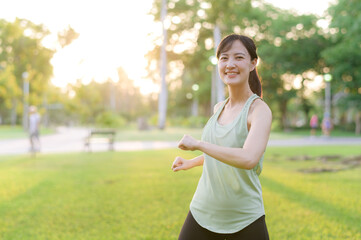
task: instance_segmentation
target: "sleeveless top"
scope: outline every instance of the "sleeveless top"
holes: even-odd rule
[[[257,165],[252,170],[247,170],[234,167],[217,160],[206,154],[204,154],[203,172],[190,205],[190,210],[197,223],[203,227],[213,232],[220,233],[234,233],[241,230],[265,214],[262,196],[262,190],[258,176],[262,170],[263,155]],[[218,118],[228,100],[226,99],[223,104],[209,120],[203,130],[202,141],[207,142],[221,146],[236,148],[242,148],[248,134],[247,121],[248,112],[251,104],[256,99],[260,97],[254,93],[246,102],[240,113],[231,123],[224,125],[218,124]]]

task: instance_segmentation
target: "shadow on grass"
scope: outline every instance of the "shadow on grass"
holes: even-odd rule
[[[261,181],[263,187],[268,189],[271,191],[276,193],[313,211],[321,214],[328,217],[331,220],[337,222],[350,228],[357,231],[361,231],[360,223],[360,219],[358,215],[350,212],[337,206],[321,200],[317,199],[302,192],[298,191],[283,184],[263,176]]]

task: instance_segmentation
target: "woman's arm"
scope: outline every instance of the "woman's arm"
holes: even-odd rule
[[[172,165],[172,170],[175,172],[181,170],[185,170],[198,166],[202,166],[204,161],[204,156],[203,154],[191,160],[187,160],[181,157],[176,157]],[[214,113],[216,112],[223,102],[218,102],[214,107]]]
[[[175,172],[181,170],[186,170],[194,167],[203,165],[204,160],[204,156],[203,154],[199,156],[190,160],[187,160],[183,158],[178,156],[175,160],[172,165],[172,170]]]
[[[237,148],[225,147],[201,141],[199,141],[188,135],[185,135],[179,143],[178,148],[185,150],[199,150],[220,161],[235,167],[245,169],[251,169],[256,166],[259,160],[265,151],[270,133],[272,118],[272,113],[266,104],[260,101],[255,107],[252,114],[251,124],[251,128],[244,144],[243,148]]]

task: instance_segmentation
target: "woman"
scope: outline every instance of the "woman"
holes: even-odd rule
[[[203,172],[190,206],[190,210],[179,235],[179,240],[247,239],[254,240],[269,239],[265,219],[265,215],[260,182],[258,176],[261,172],[264,152],[266,148],[271,128],[272,114],[266,103],[259,97],[262,95],[261,84],[256,70],[257,60],[256,47],[251,39],[245,36],[233,34],[224,38],[219,45],[217,50],[218,68],[221,79],[228,87],[229,96],[226,100],[215,105],[214,114],[209,120],[204,129],[201,142],[188,135],[184,135],[178,146],[182,150],[199,150],[205,153],[189,161],[177,156],[172,166],[172,171],[186,170],[203,164]]]

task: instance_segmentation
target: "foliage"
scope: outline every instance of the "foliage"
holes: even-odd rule
[[[22,113],[23,105],[22,107],[23,99],[22,95],[23,81],[29,81],[30,85],[30,94],[27,100],[30,104],[39,105],[42,100],[42,94],[45,90],[52,74],[52,68],[50,61],[53,55],[53,51],[44,47],[41,42],[45,36],[49,33],[43,25],[37,25],[28,20],[17,18],[13,23],[4,20],[0,20],[0,90],[0,106],[0,114],[4,116],[6,122],[10,121],[10,110],[12,117],[11,121],[14,125],[17,115]]]
[[[158,122],[158,115],[154,115],[150,117],[148,123],[152,126],[154,127],[157,126]]]
[[[337,4],[330,7],[328,11],[332,18],[330,29],[329,37],[332,43],[332,46],[325,50],[323,53],[327,63],[332,67],[331,72],[333,76],[333,82],[334,90],[338,91],[343,90],[351,96],[361,96],[359,90],[361,86],[361,71],[358,69],[361,64],[361,45],[360,47],[361,37],[360,25],[361,23],[361,2],[352,0],[351,1],[339,0]]]
[[[103,112],[97,116],[95,121],[97,125],[101,126],[102,127],[118,128],[122,128],[125,127],[126,123],[127,123],[125,119],[122,117],[109,111],[104,111],[106,112]]]
[[[50,62],[55,50],[44,47],[42,43],[43,40],[50,32],[42,25],[35,24],[28,20],[18,18],[13,22],[8,22],[4,20],[0,20],[0,115],[5,123],[10,123],[14,124],[18,122],[17,115],[23,115],[24,101],[31,105],[39,106],[40,111],[45,113],[47,117],[53,112],[48,114],[49,106],[62,100],[60,90],[55,88],[49,84],[50,79],[53,73],[53,69]],[[70,27],[58,34],[61,47],[64,47],[72,42],[79,35]],[[23,88],[25,82],[29,82],[29,94],[28,98],[24,97]]]
[[[74,40],[78,38],[80,34],[78,33],[69,25],[67,29],[65,29],[61,32],[58,33],[58,41],[61,47],[64,48],[66,46],[71,44]]]
[[[176,239],[189,209],[189,205],[201,173],[201,168],[175,173],[170,170],[171,163],[177,154],[189,159],[195,157],[200,152],[184,152],[174,149],[154,151],[62,154],[58,155],[40,155],[36,159],[25,156],[0,157],[0,236],[2,240],[33,239],[41,240],[46,239],[108,239],[153,239],[155,235],[160,240]],[[359,239],[361,230],[358,219],[361,213],[359,201],[361,168],[334,173],[312,174],[300,173],[298,169],[313,165],[314,161],[288,161],[287,158],[306,154],[313,156],[340,154],[345,155],[360,154],[359,146],[344,146],[340,147],[315,147],[267,148],[261,180],[265,205],[267,225],[271,239],[293,239],[297,240],[310,239]]]
[[[357,109],[356,118],[355,122],[356,126],[355,130],[359,135],[361,132],[361,74],[360,68],[361,62],[361,33],[360,29],[361,23],[361,2],[356,0],[339,0],[338,3],[330,7],[328,11],[332,19],[330,26],[330,31],[329,36],[332,46],[326,49],[322,54],[331,68],[330,72],[333,76],[332,85],[332,92],[339,94],[344,95],[345,101],[339,104],[344,108],[349,109]]]
[[[264,98],[273,109],[275,119],[280,119],[280,126],[285,129],[289,101],[293,98],[301,98],[303,105],[301,109],[305,111],[307,116],[310,110],[307,97],[303,92],[305,87],[304,80],[314,81],[302,73],[309,71],[320,73],[324,63],[320,55],[321,51],[327,46],[327,42],[316,23],[318,19],[315,15],[296,15],[292,12],[279,9],[262,1],[252,1],[248,0],[228,1],[202,0],[198,1],[180,0],[176,1],[170,0],[168,4],[168,34],[169,82],[170,90],[176,94],[170,94],[170,107],[180,111],[183,116],[188,116],[183,112],[189,110],[189,101],[184,96],[191,94],[195,94],[201,106],[201,115],[211,115],[211,106],[212,74],[214,75],[214,67],[209,59],[215,55],[214,50],[215,43],[213,37],[213,30],[216,25],[220,28],[223,36],[234,32],[252,37],[257,43],[261,60],[259,71],[263,80]],[[302,76],[302,89],[285,88],[285,73],[294,78],[298,75]],[[159,44],[147,56],[150,70],[153,74],[159,54]],[[160,0],[156,0],[151,13],[156,20],[160,21]],[[192,92],[192,85],[197,83],[200,87],[197,93]],[[175,71],[184,73],[171,78]],[[175,68],[171,66],[179,64],[180,68]],[[299,90],[300,94],[296,94]]]
[[[208,118],[203,116],[189,116],[191,117],[186,117],[182,118],[182,117],[175,118],[171,118],[169,119],[171,127],[172,126],[179,126],[187,128],[203,128],[206,124],[208,120]]]
[[[0,102],[1,100],[0,106],[1,106],[6,109],[11,109],[13,102],[13,98],[19,98],[22,94],[22,90],[18,85],[16,81],[16,78],[13,74],[14,70],[14,66],[12,65],[10,66],[6,66],[6,68],[1,71],[0,72]]]
[[[82,84],[80,80],[75,84],[68,87],[68,94],[74,96],[65,103],[66,112],[71,115],[73,120],[77,119],[81,124],[94,124],[98,116],[103,114],[107,115],[110,111],[115,115],[120,115],[126,119],[126,121],[134,121],[139,117],[144,116],[148,116],[153,112],[154,100],[152,99],[146,99],[142,97],[138,87],[133,86],[133,80],[129,79],[122,68],[118,68],[119,82],[114,82],[109,79],[105,82],[101,83],[92,81],[88,84]]]

